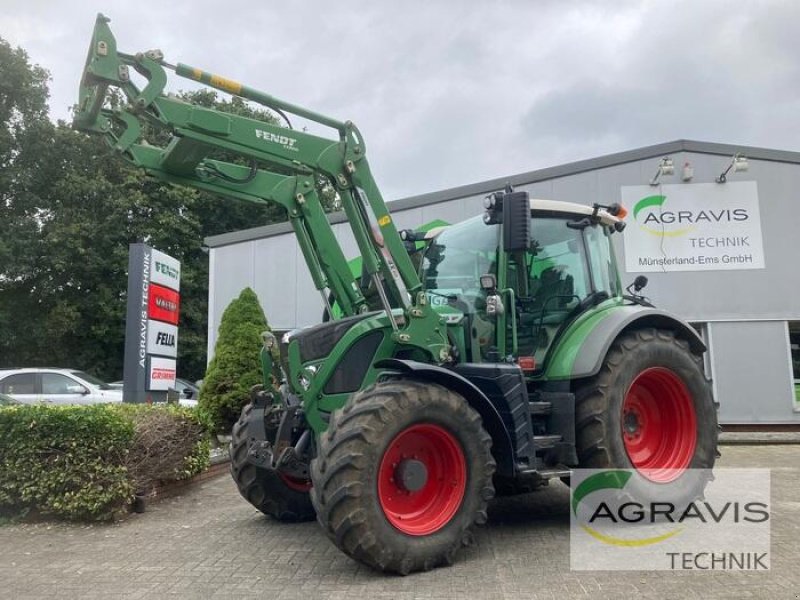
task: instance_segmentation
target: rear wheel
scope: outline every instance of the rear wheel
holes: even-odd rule
[[[258,510],[281,521],[294,522],[313,520],[315,513],[309,495],[311,481],[291,478],[273,469],[256,466],[247,460],[250,441],[247,435],[247,424],[252,412],[252,404],[248,404],[244,408],[238,421],[233,428],[229,452],[231,460],[231,474],[241,495]]]
[[[577,448],[580,468],[634,468],[648,484],[673,483],[680,491],[680,496],[690,500],[702,493],[707,478],[688,476],[688,469],[712,469],[716,458],[718,432],[716,407],[713,401],[710,384],[704,376],[701,358],[692,353],[686,341],[676,338],[673,332],[653,329],[643,329],[626,334],[617,340],[609,351],[599,374],[578,388],[576,398]]]
[[[480,417],[462,397],[439,385],[404,380],[379,383],[353,395],[343,409],[334,414],[327,430],[320,438],[318,455],[311,465],[313,485],[311,493],[320,523],[334,543],[348,555],[374,568],[403,574],[451,563],[460,547],[470,542],[472,526],[485,523],[487,502],[493,496],[492,477],[495,466],[491,453],[491,439],[482,426]]]

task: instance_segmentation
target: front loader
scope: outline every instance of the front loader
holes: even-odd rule
[[[624,227],[624,208],[530,199],[525,191],[499,190],[486,198],[484,215],[429,232],[398,231],[369,169],[365,141],[353,123],[334,120],[195,67],[168,64],[158,49],[132,55],[119,52],[105,16],[97,16],[73,123],[80,130],[101,135],[127,160],[161,181],[202,189],[228,198],[281,205],[293,228],[314,283],[326,307],[327,322],[277,338],[264,333],[262,353],[263,378],[232,432],[231,472],[241,494],[260,511],[286,522],[316,518],[335,545],[352,557],[379,570],[406,573],[450,563],[476,526],[487,521],[487,503],[494,495],[531,491],[555,478],[568,479],[573,468],[632,468],[654,485],[684,486],[687,497],[701,493],[704,483],[688,476],[691,469],[712,467],[716,458],[717,420],[711,389],[703,370],[704,343],[689,324],[651,305],[638,291],[623,291],[611,241]],[[164,92],[168,71],[330,129],[330,138],[189,104]],[[320,198],[321,184],[335,188],[362,259],[362,274],[354,276],[326,217]],[[163,147],[143,142],[144,130],[162,132]],[[123,104],[108,102],[113,87],[126,99]],[[132,82],[131,68],[144,78],[144,87]],[[237,160],[218,160],[220,149]]]

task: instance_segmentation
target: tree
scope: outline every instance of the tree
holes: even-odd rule
[[[26,53],[0,40],[0,179],[0,367],[58,365],[80,368],[109,381],[122,378],[128,244],[142,241],[182,261],[181,306],[178,366],[181,377],[200,379],[205,372],[208,301],[208,258],[203,249],[204,237],[285,220],[282,208],[222,198],[198,190],[159,183],[124,161],[100,139],[73,131],[66,122],[51,123],[47,116],[48,71],[30,63]],[[238,98],[220,99],[213,90],[182,93],[182,98],[193,103],[275,124],[275,116]],[[170,133],[145,131],[149,142],[163,144]],[[213,157],[246,163],[241,157],[217,151]],[[326,195],[328,206],[334,206],[335,198]]]
[[[249,389],[262,381],[260,357],[261,333],[269,329],[266,318],[255,293],[251,288],[245,288],[236,299],[231,302],[223,313],[213,357],[209,365],[200,394],[199,409],[218,433],[228,434],[244,406],[249,400]]]
[[[178,364],[182,375],[193,380],[203,376],[206,364],[208,258],[201,247],[206,236],[273,222],[283,216],[272,207],[224,200],[196,190],[159,183],[123,161],[101,140],[75,132],[65,123],[52,124],[47,117],[48,75],[44,69],[30,64],[26,53],[0,40],[0,157],[0,366],[68,365],[84,369],[110,381],[122,377],[128,244],[143,241],[175,257],[183,263],[181,316]],[[240,99],[219,102],[214,92],[193,92],[186,95],[187,100],[273,122],[270,113],[252,109]]]
[[[4,353],[2,347],[15,344],[20,315],[31,315],[35,306],[25,286],[26,262],[21,256],[23,249],[35,242],[38,232],[36,217],[38,210],[32,187],[36,170],[44,165],[40,150],[48,145],[52,137],[52,125],[47,118],[48,73],[39,67],[31,66],[26,53],[20,48],[14,49],[0,37],[0,152],[0,292],[4,293],[0,306],[0,358]]]

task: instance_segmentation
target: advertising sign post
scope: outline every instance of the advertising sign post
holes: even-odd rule
[[[123,396],[125,403],[166,402],[167,391],[175,386],[180,296],[180,262],[173,258],[142,243],[130,245],[128,276],[128,292],[125,346]]]

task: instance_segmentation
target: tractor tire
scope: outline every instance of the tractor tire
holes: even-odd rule
[[[406,380],[380,382],[353,395],[342,409],[333,414],[328,428],[320,437],[317,457],[311,463],[312,489],[311,494],[319,523],[336,546],[354,559],[381,571],[404,574],[452,563],[458,550],[472,541],[472,527],[487,521],[487,504],[494,494],[492,481],[495,465],[491,452],[491,439],[484,429],[480,417],[461,396],[440,385]]]
[[[315,514],[309,495],[310,482],[297,481],[282,477],[275,469],[258,467],[248,461],[248,452],[250,441],[247,436],[247,422],[252,411],[252,403],[243,408],[240,418],[233,428],[229,449],[231,474],[241,495],[258,510],[280,521],[289,522],[298,522],[314,520]]]
[[[702,358],[692,353],[687,342],[676,337],[670,330],[642,329],[623,334],[611,347],[598,374],[576,389],[576,444],[580,468],[613,469],[635,469],[648,489],[640,492],[654,494],[661,484],[670,483],[671,493],[688,502],[700,496],[711,477],[707,474],[699,476],[689,469],[712,469],[717,455],[718,430],[717,406],[714,402],[710,383],[704,375]]]

